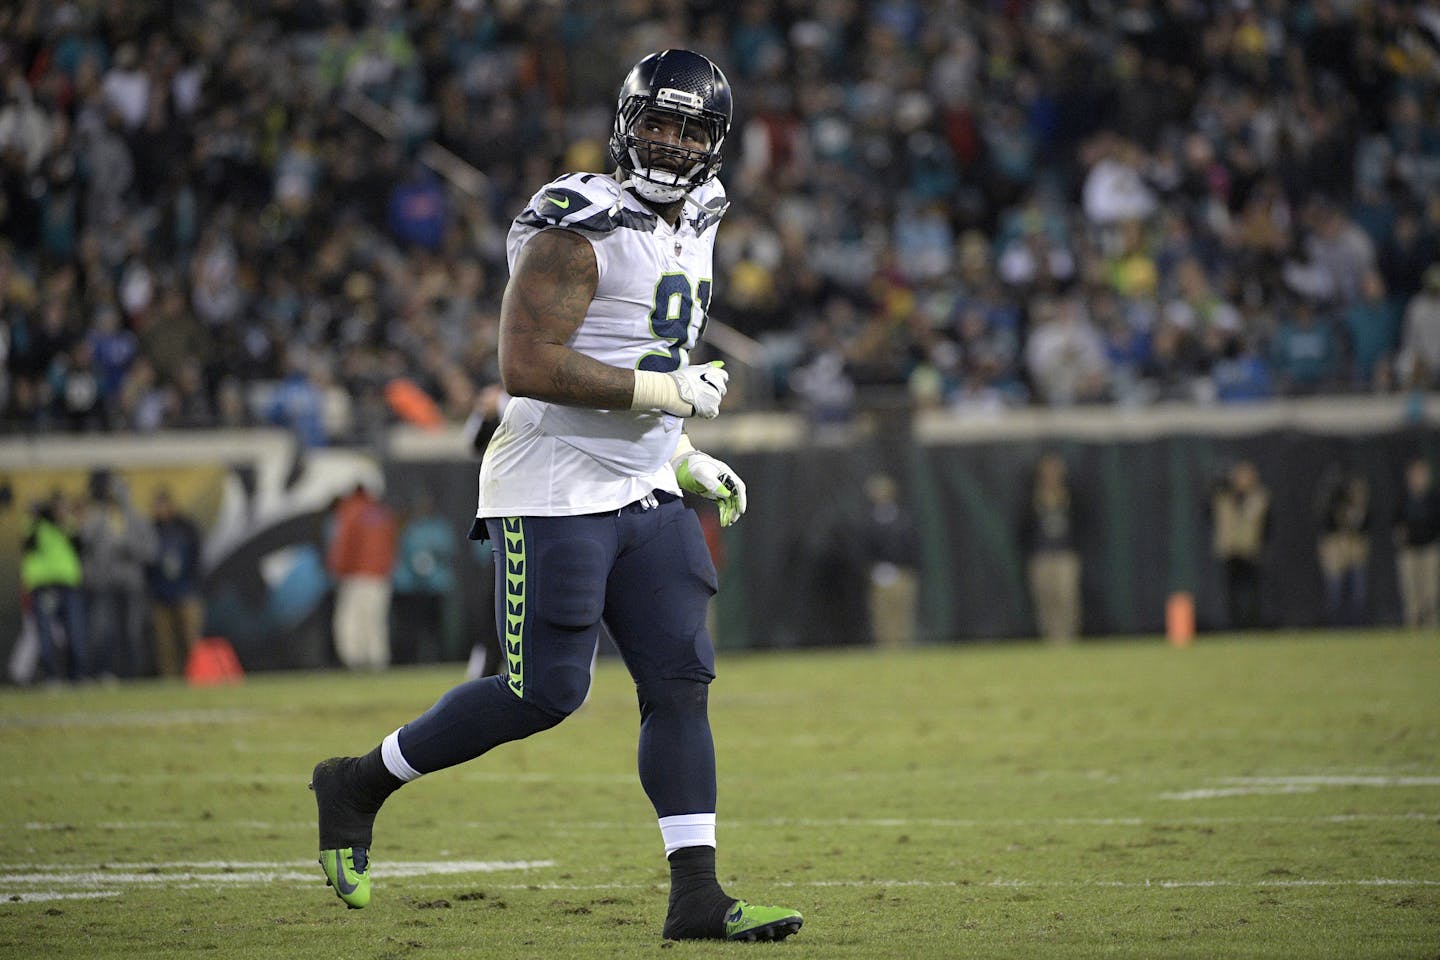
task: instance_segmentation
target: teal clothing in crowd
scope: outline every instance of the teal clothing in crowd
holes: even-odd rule
[[[1397,348],[1402,316],[1402,305],[1389,298],[1380,298],[1375,300],[1361,300],[1350,306],[1346,313],[1346,322],[1353,349],[1354,380],[1362,384],[1372,383],[1377,364]]]
[[[420,517],[407,524],[400,536],[397,561],[392,578],[393,590],[398,594],[422,593],[426,594],[447,595],[457,586],[456,570],[457,536],[448,521],[438,516]]]
[[[1277,332],[1272,348],[1272,361],[1277,372],[1294,386],[1315,387],[1332,377],[1338,352],[1334,334],[1327,323],[1317,320],[1307,323],[1288,322]]]

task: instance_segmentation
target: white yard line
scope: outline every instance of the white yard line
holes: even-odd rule
[[[0,864],[0,904],[118,895],[123,888],[178,888],[257,887],[279,882],[299,887],[315,885],[320,876],[318,867],[305,861],[281,863],[212,861],[107,864],[103,869],[81,868],[65,864]],[[443,876],[464,876],[554,867],[554,860],[527,861],[385,861],[384,870],[386,877],[403,878]],[[78,886],[96,889],[75,892],[65,889]]]
[[[309,860],[275,862],[263,861],[212,861],[114,862],[95,868],[85,865],[48,863],[0,863],[0,882],[36,882],[50,878],[74,876],[90,881],[94,878],[121,877],[142,877],[137,882],[145,883],[176,876],[171,870],[192,875],[198,871],[214,871],[216,876],[267,875],[304,868],[307,879],[316,865]],[[429,861],[389,861],[385,862],[385,873],[390,876],[405,877],[435,874],[476,873],[538,869],[555,866],[553,860],[515,861],[481,861],[459,860]]]
[[[1257,795],[1272,795],[1317,792],[1326,787],[1358,787],[1391,788],[1440,787],[1440,776],[1355,774],[1224,777],[1211,781],[1226,785],[1162,793],[1158,795],[1160,799],[1186,801]]]
[[[1318,788],[1314,786],[1295,785],[1275,786],[1260,786],[1256,785],[1216,788],[1200,788],[1183,791],[1162,793],[1158,795],[1160,799],[1181,801],[1200,800],[1245,796],[1260,796],[1294,794],[1307,794],[1317,792]]]
[[[76,900],[101,899],[119,896],[121,891],[63,892],[28,892],[24,893],[4,891],[0,891],[0,906],[9,903],[26,903],[47,902],[61,900]]]
[[[264,773],[206,773],[202,772],[168,773],[160,772],[133,774],[99,773],[36,775],[25,775],[7,778],[7,782],[17,786],[39,784],[74,783],[111,785],[183,783],[188,784],[249,784],[260,783],[291,784],[302,790],[308,781],[309,770],[290,774]]]
[[[141,831],[150,830],[154,831],[184,829],[191,830],[210,827],[220,830],[248,829],[263,830],[315,829],[315,820],[285,822],[254,820],[197,819],[193,820],[156,820],[79,822],[66,822],[30,821],[21,825],[25,830],[62,832],[89,829],[112,831],[134,830]],[[0,829],[10,829],[12,825],[0,824]]]
[[[170,861],[162,862],[116,862],[101,869],[54,863],[0,864],[0,905],[70,899],[92,899],[119,895],[125,888],[212,889],[218,887],[256,887],[278,882],[299,887],[318,886],[319,871],[307,861],[262,862],[242,861]],[[1367,878],[1349,879],[1311,878],[1243,880],[1212,879],[1074,880],[1039,881],[1016,878],[981,880],[927,880],[896,878],[856,878],[846,879],[774,882],[775,886],[801,888],[851,887],[856,888],[1110,888],[1133,889],[1416,887],[1440,887],[1440,878]],[[555,860],[525,861],[396,861],[383,863],[383,875],[387,880],[464,876],[555,867]],[[503,890],[548,890],[593,891],[615,889],[660,889],[660,883],[522,883],[486,881],[486,887]],[[454,888],[454,880],[444,883],[403,883],[404,890]],[[74,886],[93,888],[75,892]]]
[[[76,727],[171,726],[197,724],[252,723],[260,713],[250,709],[178,709],[123,712],[68,713],[43,715],[16,715],[0,716],[0,728],[15,728],[38,729]]]

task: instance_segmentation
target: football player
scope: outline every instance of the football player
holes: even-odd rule
[[[668,49],[636,63],[620,89],[610,146],[615,173],[570,173],[540,188],[514,222],[507,241],[511,275],[502,303],[499,353],[503,386],[511,397],[481,464],[475,537],[490,539],[496,559],[496,608],[506,673],[461,684],[364,756],[322,760],[311,775],[319,810],[320,859],[328,881],[350,907],[364,907],[370,899],[369,851],[375,814],[388,795],[407,781],[478,757],[497,745],[554,727],[584,701],[602,619],[635,681],[640,711],[639,778],[656,812],[672,876],[664,934],[667,939],[779,940],[799,930],[803,917],[794,910],[753,905],[724,893],[715,872],[716,772],[706,699],[715,656],[704,618],[717,579],[697,517],[681,503],[682,488],[717,501],[723,525],[735,522],[746,511],[746,487],[730,466],[693,448],[682,430],[686,417],[717,417],[729,376],[720,363],[691,365],[688,354],[702,334],[712,291],[712,258],[716,229],[728,205],[717,175],[732,113],[730,85],[718,67],[696,52]]]

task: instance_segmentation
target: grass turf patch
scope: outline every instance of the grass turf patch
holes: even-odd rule
[[[778,949],[797,957],[1440,957],[1440,653],[1432,636],[1374,632],[1206,638],[1187,651],[1134,640],[1058,649],[1021,645],[934,647],[887,656],[869,651],[725,655],[710,701],[720,766],[720,878],[733,895],[800,908],[807,926]],[[331,674],[259,675],[240,687],[198,690],[158,682],[0,695],[0,957],[290,957],[309,950],[362,958],[484,955],[489,958],[618,956],[660,946],[667,874],[652,813],[633,773],[637,720],[632,686],[618,662],[603,660],[590,704],[559,728],[406,787],[382,810],[376,829],[373,906],[350,912],[326,889],[314,861],[314,805],[305,783],[315,759],[363,750],[426,707],[457,678],[455,668],[402,669],[378,677]],[[740,945],[686,943],[672,948],[703,957],[747,949]]]

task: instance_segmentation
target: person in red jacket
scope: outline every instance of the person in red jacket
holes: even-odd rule
[[[389,619],[391,599],[391,577],[396,557],[398,526],[394,512],[361,484],[353,492],[339,501],[335,509],[333,536],[328,550],[327,565],[337,584],[333,628],[336,651],[342,663],[350,669],[383,669],[390,662]]]

